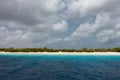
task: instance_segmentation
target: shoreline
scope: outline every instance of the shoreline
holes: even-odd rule
[[[20,54],[22,54],[31,55],[29,54],[33,55],[31,54],[36,55],[120,55],[120,52],[0,52],[0,56],[2,54],[17,54],[15,55]]]

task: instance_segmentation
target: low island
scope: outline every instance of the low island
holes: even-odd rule
[[[45,48],[0,48],[0,52],[120,52],[120,47],[114,48],[95,48],[89,49],[85,48],[79,49],[56,49],[44,47]]]

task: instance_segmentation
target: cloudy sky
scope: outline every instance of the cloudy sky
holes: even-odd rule
[[[120,0],[0,0],[0,47],[18,47],[16,48],[23,47],[41,47],[60,48],[71,48],[78,49],[83,47],[92,48],[101,48],[106,47],[104,48],[112,47],[116,47],[120,46]]]

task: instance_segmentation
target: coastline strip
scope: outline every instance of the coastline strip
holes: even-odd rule
[[[31,55],[29,54],[34,55],[120,55],[120,53],[118,52],[90,52],[92,53],[84,52],[0,52],[0,54],[16,54],[14,55],[20,54]]]

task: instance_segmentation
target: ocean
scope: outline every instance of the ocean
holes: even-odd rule
[[[98,55],[53,55],[44,55],[38,54],[34,55],[30,54],[29,55],[21,54],[0,54],[0,80],[120,80],[120,56],[116,55],[112,56],[108,55],[96,56]]]

